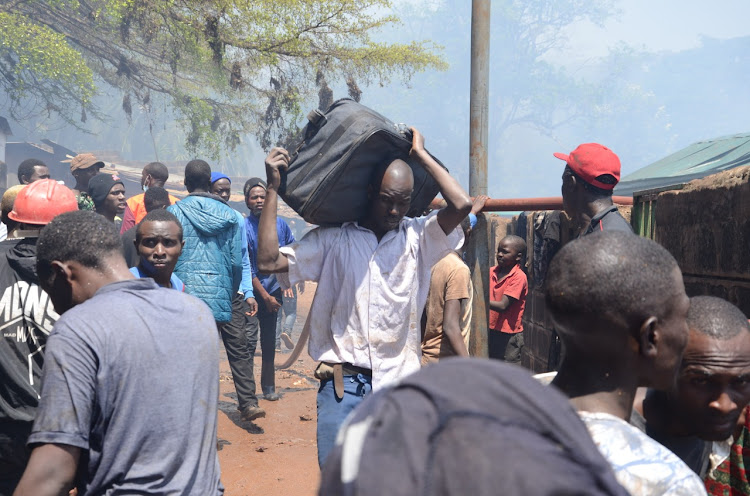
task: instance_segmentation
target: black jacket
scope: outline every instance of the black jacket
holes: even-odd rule
[[[36,237],[0,241],[0,344],[0,421],[32,421],[38,404],[44,348],[47,338],[59,316],[54,310],[51,300],[39,285],[36,270]]]

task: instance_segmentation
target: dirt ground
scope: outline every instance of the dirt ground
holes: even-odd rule
[[[226,355],[222,349],[221,376],[218,423],[219,453],[222,481],[225,487],[227,496],[284,496],[288,495],[307,496],[316,494],[320,475],[317,461],[316,438],[316,395],[318,382],[313,376],[315,364],[310,358],[305,347],[296,363],[288,369],[276,371],[276,388],[284,397],[279,401],[271,402],[260,399],[259,404],[266,412],[266,417],[252,422],[242,422],[239,418],[236,396]],[[304,324],[315,288],[313,284],[308,284],[304,293],[298,299],[297,319],[292,339],[296,342]],[[255,360],[255,375],[257,386],[260,393],[260,345]],[[283,363],[289,356],[282,342],[282,348],[286,353],[277,354],[276,363]]]

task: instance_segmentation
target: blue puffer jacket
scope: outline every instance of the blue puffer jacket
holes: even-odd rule
[[[209,194],[195,193],[167,208],[179,219],[183,226],[185,245],[174,271],[184,283],[186,292],[199,298],[210,307],[217,322],[229,322],[231,318],[233,296],[237,293],[242,276],[242,248],[241,226],[234,210],[222,201]]]

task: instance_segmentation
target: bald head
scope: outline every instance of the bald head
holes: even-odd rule
[[[684,294],[684,285],[675,283],[675,275],[679,270],[676,261],[663,247],[648,239],[621,232],[598,232],[566,244],[551,262],[546,281],[546,300],[550,311],[555,318],[563,320],[572,316],[588,316],[604,319],[617,326],[624,329],[638,324],[650,315],[663,315],[666,310],[664,303],[680,293]]]
[[[725,300],[711,296],[697,296],[690,299],[690,308],[687,319],[689,330],[723,341],[731,339],[744,332],[750,332],[750,324],[745,316],[739,308]]]
[[[410,166],[404,161],[400,159],[396,159],[391,162],[379,167],[373,180],[373,187],[379,189],[382,187],[384,182],[387,182],[389,186],[394,185],[410,191],[413,189],[414,181],[413,173]]]
[[[379,239],[387,232],[398,228],[401,221],[410,209],[411,203],[411,197],[414,185],[413,173],[409,165],[402,160],[397,159],[377,169],[368,192],[370,204],[367,218],[362,222],[363,226],[372,230]]]

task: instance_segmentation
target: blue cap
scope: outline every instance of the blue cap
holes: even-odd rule
[[[477,217],[475,214],[471,213],[470,212],[468,216],[470,220],[470,227],[473,229],[475,226],[477,222]]]
[[[212,185],[217,181],[221,179],[227,179],[230,183],[231,185],[231,179],[225,174],[221,172],[212,172],[211,175],[211,183]]]

